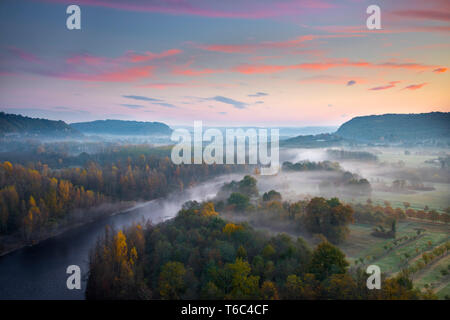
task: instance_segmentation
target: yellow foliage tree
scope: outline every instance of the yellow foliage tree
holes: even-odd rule
[[[243,226],[239,225],[235,225],[234,223],[227,223],[223,229],[223,233],[230,235],[235,232],[239,230],[243,230]]]
[[[202,207],[200,213],[203,216],[217,216],[218,214],[219,213],[215,211],[214,204],[211,202],[206,202]]]

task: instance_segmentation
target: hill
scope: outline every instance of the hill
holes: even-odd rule
[[[21,115],[11,114],[0,112],[0,135],[16,135],[39,136],[64,137],[75,136],[81,136],[80,132],[70,126],[63,121],[56,121],[44,119],[26,117]]]
[[[292,138],[287,139],[280,142],[280,146],[285,147],[292,147],[313,148],[334,147],[338,146],[342,146],[344,139],[334,134],[320,134],[316,135],[302,135]]]
[[[356,117],[345,123],[340,126],[336,133],[341,138],[364,142],[405,142],[433,140],[440,141],[445,140],[450,138],[450,113],[436,112],[431,113],[413,114],[392,114],[376,115]]]
[[[89,122],[72,123],[71,127],[84,133],[97,134],[124,135],[162,135],[166,136],[172,134],[172,129],[164,123],[158,122],[144,122],[134,121],[112,120],[99,120],[95,121]]]

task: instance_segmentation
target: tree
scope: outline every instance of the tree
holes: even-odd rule
[[[281,201],[282,199],[282,197],[280,193],[274,190],[270,190],[270,191],[263,194],[263,201],[270,201],[274,200]]]
[[[353,210],[350,206],[341,204],[337,198],[334,198],[327,200],[321,197],[314,197],[309,203],[306,208],[306,213],[303,219],[303,222],[307,230],[312,233],[320,233],[326,236],[331,242],[338,243],[345,239],[349,233],[348,224],[353,221]]]
[[[243,230],[243,227],[241,225],[237,225],[233,223],[228,223],[223,227],[222,232],[228,235],[229,236],[235,232],[241,230]]]
[[[278,291],[275,285],[272,281],[264,281],[264,282],[261,287],[261,298],[264,300],[279,300]]]
[[[312,260],[311,260],[309,268],[309,272],[314,275],[317,280],[321,281],[328,278],[334,274],[344,274],[349,264],[345,259],[345,256],[340,249],[334,246],[330,242],[325,241],[320,243],[313,252]]]
[[[185,289],[185,284],[184,277],[186,273],[186,269],[182,263],[175,261],[168,261],[162,268],[159,278],[159,292],[162,300],[163,299],[171,300],[176,299],[180,299],[182,294]]]
[[[215,211],[214,204],[211,202],[206,202],[202,207],[200,213],[203,216],[216,216],[219,214]]]
[[[258,297],[259,293],[259,288],[258,284],[259,280],[259,277],[250,275],[251,268],[248,262],[243,260],[240,258],[236,258],[235,263],[229,263],[225,266],[225,270],[231,277],[231,290],[228,297],[232,299],[254,299]]]
[[[303,298],[304,293],[303,290],[303,284],[301,280],[297,275],[293,274],[292,274],[287,277],[285,285],[285,289],[284,298],[289,299],[299,299]]]
[[[242,258],[243,260],[247,260],[247,252],[245,248],[244,248],[241,244],[237,250],[236,256],[239,258]]]
[[[346,274],[334,274],[326,281],[325,286],[323,290],[324,295],[329,299],[342,300],[356,299],[359,297],[357,296],[358,290],[357,285],[353,278],[349,274],[345,273]]]
[[[258,190],[256,186],[257,182],[258,181],[254,178],[248,175],[246,175],[239,183],[239,192],[249,197],[258,195]]]
[[[232,193],[228,199],[228,203],[231,205],[234,205],[237,210],[244,210],[248,207],[249,203],[249,197],[243,194],[239,193]]]

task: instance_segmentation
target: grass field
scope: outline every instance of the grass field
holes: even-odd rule
[[[404,268],[421,258],[422,253],[432,250],[435,247],[442,244],[446,241],[450,240],[449,227],[445,225],[439,225],[428,223],[406,221],[398,222],[397,231],[397,239],[402,237],[408,235],[410,239],[400,243],[392,251],[388,251],[383,247],[388,246],[393,246],[393,239],[384,239],[375,237],[371,235],[373,226],[366,224],[354,224],[350,226],[350,236],[344,243],[339,246],[346,254],[350,263],[353,264],[360,258],[364,258],[364,265],[373,264],[378,265],[382,271],[392,276]],[[450,277],[445,277],[441,274],[440,270],[450,264],[450,254],[425,267],[413,278],[416,287],[422,290],[427,283],[432,289],[437,290],[438,297],[442,298],[446,295],[450,295],[448,282]],[[411,239],[412,236],[416,235],[416,228],[426,229],[423,235],[415,239]]]
[[[438,156],[433,154],[433,150],[428,151],[427,154],[417,154],[417,149],[410,149],[411,155],[405,155],[404,151],[409,149],[380,148],[382,149],[376,149],[382,153],[377,153],[380,162],[398,163],[399,161],[403,161],[407,166],[418,167],[431,165],[424,162],[428,160],[436,159]],[[435,150],[435,152],[441,151],[443,150]]]
[[[444,279],[448,281],[448,277],[441,274],[441,269],[447,269],[450,264],[450,257],[448,254],[447,256],[439,260],[419,275],[414,278],[414,284],[419,288],[424,288],[426,284],[432,289],[437,287],[441,284]]]
[[[417,210],[423,210],[426,204],[429,208],[439,210],[437,211],[442,211],[446,208],[450,207],[450,185],[441,183],[433,183],[435,190],[431,191],[423,191],[417,192],[413,194],[399,194],[388,192],[374,191],[372,194],[372,200],[377,204],[383,204],[385,200],[391,202],[391,207],[397,207],[404,208],[403,202],[408,202],[411,204],[411,208]]]
[[[437,295],[439,299],[444,299],[446,297],[450,297],[450,284],[449,282],[446,286],[437,292]]]
[[[383,204],[384,201],[389,201],[393,207],[398,207],[403,208],[403,202],[409,202],[414,210],[422,210],[425,206],[442,212],[446,208],[450,207],[450,183],[425,182],[426,185],[431,185],[436,189],[431,191],[414,191],[414,193],[406,194],[380,191],[375,189],[372,193],[371,198],[376,204]],[[410,149],[411,154],[407,155],[403,154],[406,149],[384,148],[376,148],[372,150],[378,157],[380,162],[385,162],[392,164],[402,161],[405,163],[405,168],[419,168],[423,167],[434,168],[439,168],[434,164],[425,163],[425,161],[437,159],[440,156],[437,154],[448,151],[441,149],[429,149],[425,150],[417,149]],[[349,163],[347,169],[351,171],[356,169],[360,169],[362,174],[365,178],[378,178],[390,185],[394,179],[384,173],[380,175],[378,169],[374,168],[364,168],[362,164],[358,166],[354,163]],[[357,198],[352,201],[363,202],[368,199],[361,198]],[[372,151],[369,147],[368,152]]]

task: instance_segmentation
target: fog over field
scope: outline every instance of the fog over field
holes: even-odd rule
[[[280,150],[280,163],[287,161],[294,163],[304,161],[316,162],[327,161],[338,162],[343,171],[348,171],[368,180],[371,184],[373,190],[371,196],[372,200],[386,200],[387,195],[392,200],[392,190],[387,190],[395,180],[405,180],[408,185],[412,183],[422,186],[422,190],[396,191],[397,195],[401,200],[395,204],[401,207],[404,200],[413,203],[421,203],[415,199],[423,196],[431,202],[420,205],[427,205],[435,209],[442,210],[450,206],[450,200],[447,195],[450,190],[450,168],[440,168],[440,164],[435,160],[449,153],[446,149],[400,148],[385,148],[381,147],[373,148],[362,148],[355,149],[345,149],[351,151],[366,151],[378,156],[378,161],[371,161],[348,159],[336,159],[327,152],[328,148],[314,149],[288,148]],[[288,199],[294,199],[299,196],[314,195],[330,196],[329,193],[321,193],[318,187],[319,182],[335,178],[340,174],[334,172],[322,171],[306,172],[282,172],[275,176],[265,176],[258,179],[259,187],[262,192],[274,189],[280,192]],[[369,197],[350,197],[343,195],[347,200],[364,201]],[[337,192],[336,196],[342,196]]]

